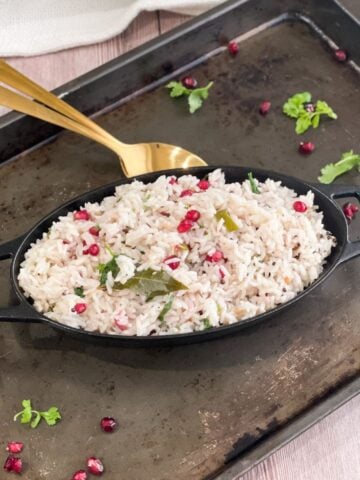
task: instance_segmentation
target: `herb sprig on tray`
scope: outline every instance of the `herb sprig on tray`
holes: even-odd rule
[[[33,409],[31,404],[31,400],[23,400],[22,403],[23,409],[13,417],[15,422],[19,416],[21,416],[20,421],[23,424],[30,424],[31,428],[36,428],[39,424],[42,419],[50,426],[54,425],[61,419],[61,415],[57,407],[53,406],[46,411],[38,411]]]
[[[325,115],[332,119],[337,119],[337,115],[329,105],[325,101],[319,100],[315,103],[312,103],[312,95],[308,92],[302,92],[294,95],[287,100],[283,106],[283,113],[292,118],[296,119],[296,125],[295,130],[297,134],[301,134],[307,131],[311,127],[318,128],[321,115]]]
[[[209,82],[208,86],[190,89],[184,86],[182,82],[171,81],[170,83],[166,85],[166,88],[170,89],[170,97],[175,98],[186,96],[188,100],[189,109],[190,113],[194,113],[202,107],[203,101],[207,99],[209,95],[209,89],[213,86],[213,82]]]
[[[326,165],[321,169],[321,174],[318,178],[319,181],[324,184],[329,184],[333,182],[337,177],[357,167],[360,172],[360,155],[354,153],[351,149],[351,151],[343,153],[340,160],[334,164],[335,163],[331,163]]]

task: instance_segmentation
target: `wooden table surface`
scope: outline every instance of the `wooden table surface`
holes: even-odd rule
[[[360,395],[280,450],[242,477],[237,477],[236,480],[360,480]],[[143,13],[135,20],[123,34],[103,43],[68,50],[41,56],[22,58],[7,58],[11,64],[47,88],[52,89],[110,60],[144,42],[176,26],[185,21],[187,17],[180,15],[161,11]]]

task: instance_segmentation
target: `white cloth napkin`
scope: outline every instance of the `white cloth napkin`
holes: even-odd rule
[[[24,56],[41,54],[77,46],[100,42],[108,39],[122,32],[141,11],[162,9],[196,15],[222,2],[224,0],[0,0],[0,56]]]

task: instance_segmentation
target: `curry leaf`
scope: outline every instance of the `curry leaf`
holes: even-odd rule
[[[159,320],[161,324],[164,324],[165,322],[165,316],[171,309],[173,304],[174,298],[172,295],[167,302],[165,304],[159,314],[157,319]]]
[[[218,221],[222,219],[224,221],[224,225],[227,231],[231,232],[235,231],[239,229],[239,227],[232,218],[227,210],[219,210],[215,215],[215,217]]]
[[[123,284],[119,282],[115,282],[113,286],[114,290],[131,289],[135,290],[145,295],[147,302],[157,296],[165,295],[176,291],[189,289],[183,284],[172,277],[166,271],[157,271],[150,268],[145,270],[136,272],[135,275],[128,280]]]
[[[113,257],[109,262],[105,263],[101,263],[98,265],[98,269],[100,274],[100,285],[103,286],[106,284],[108,274],[111,272],[114,279],[115,279],[118,274],[120,270],[118,265],[116,261],[116,256],[113,256]]]

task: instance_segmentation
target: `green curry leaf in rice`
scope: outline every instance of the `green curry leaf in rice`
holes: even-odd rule
[[[227,231],[231,232],[235,231],[239,229],[239,227],[232,218],[227,210],[219,210],[215,215],[215,217],[218,221],[222,219],[224,221],[224,225]]]
[[[206,318],[201,319],[202,324],[203,322],[204,328],[204,329],[208,329],[212,328],[212,326],[210,322],[209,318],[206,317]]]
[[[165,304],[159,314],[157,319],[159,320],[162,325],[166,324],[165,323],[165,316],[171,309],[173,304],[174,298],[173,294]]]
[[[129,279],[125,283],[115,282],[113,288],[116,290],[130,289],[138,291],[146,296],[146,301],[150,301],[157,296],[165,295],[176,291],[189,289],[183,284],[172,277],[164,271],[156,271],[148,267],[148,269],[136,272],[134,276]]]

